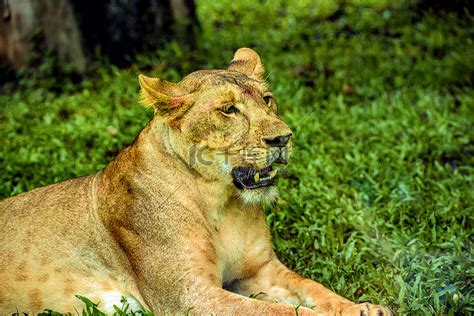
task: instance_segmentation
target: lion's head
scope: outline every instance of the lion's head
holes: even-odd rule
[[[143,103],[155,109],[155,116],[167,125],[167,142],[172,150],[193,169],[209,180],[218,181],[230,186],[247,202],[253,202],[271,199],[277,194],[274,186],[276,174],[275,163],[287,163],[289,158],[291,131],[287,125],[277,114],[277,108],[275,100],[263,79],[264,68],[257,53],[249,48],[241,48],[236,52],[228,70],[205,70],[193,72],[178,83],[172,83],[156,78],[150,78],[140,74],[139,79],[142,90]]]

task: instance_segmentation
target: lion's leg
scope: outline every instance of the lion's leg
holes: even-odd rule
[[[141,285],[140,291],[145,301],[155,314],[180,314],[189,312],[194,315],[208,315],[212,314],[223,315],[295,315],[296,311],[294,305],[284,304],[276,304],[253,299],[230,292],[222,288],[221,280],[219,276],[220,272],[212,255],[212,249],[207,248],[208,243],[205,239],[201,239],[195,234],[194,240],[187,243],[189,247],[185,252],[166,257],[163,251],[157,243],[144,243],[141,237],[133,231],[123,228],[118,231],[131,258],[137,258],[131,262],[136,271],[137,283]],[[317,316],[317,313],[309,309],[302,308],[297,310],[299,315],[310,315]]]
[[[283,303],[298,304],[303,304],[325,314],[341,313],[343,315],[355,315],[359,316],[366,315],[391,315],[391,312],[386,308],[381,306],[366,304],[356,304],[338,295],[316,282],[301,276],[291,271],[275,258],[263,266],[253,277],[239,281],[234,287],[236,292],[247,296],[256,296],[256,298],[268,301],[275,301]]]
[[[203,314],[232,315],[305,315],[322,316],[325,315],[304,307],[298,307],[288,304],[277,304],[253,299],[230,292],[218,287],[204,287],[201,292],[198,290],[193,296],[193,302],[191,312],[199,315]]]

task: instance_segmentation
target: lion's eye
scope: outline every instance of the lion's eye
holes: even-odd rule
[[[227,114],[238,113],[239,111],[234,105],[231,105],[223,107],[220,111],[225,114]]]
[[[264,96],[263,95],[264,102],[268,105],[270,105],[271,99],[272,101],[272,96],[268,95]]]

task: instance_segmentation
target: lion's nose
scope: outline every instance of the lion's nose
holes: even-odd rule
[[[283,135],[271,138],[264,138],[265,143],[270,146],[275,147],[283,147],[287,144],[290,139],[292,135],[292,133],[290,133],[286,135]]]

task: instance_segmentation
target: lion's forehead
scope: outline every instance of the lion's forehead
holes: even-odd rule
[[[246,96],[261,96],[268,88],[265,82],[253,79],[241,73],[233,71],[219,70],[201,70],[192,73],[185,77],[181,83],[185,85],[193,85],[196,90],[208,90],[211,88],[215,88],[225,90],[226,86],[231,90],[240,90]]]

